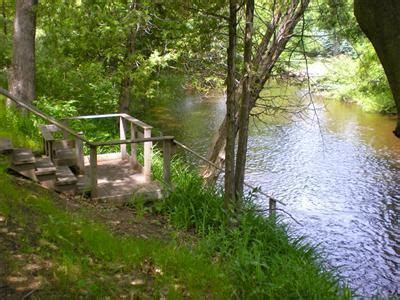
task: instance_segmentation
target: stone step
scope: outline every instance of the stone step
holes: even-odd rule
[[[5,138],[0,138],[0,154],[8,154],[12,152],[14,148],[10,140]]]
[[[32,152],[32,150],[23,148],[16,148],[18,149],[14,149],[12,153],[12,164],[18,166],[16,165],[33,164],[37,161],[36,160]]]

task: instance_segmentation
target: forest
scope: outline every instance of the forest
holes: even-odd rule
[[[395,298],[400,296],[400,68],[397,63],[400,46],[400,4],[395,0],[260,0],[0,0],[0,298],[62,298],[263,299],[349,299],[357,297]]]

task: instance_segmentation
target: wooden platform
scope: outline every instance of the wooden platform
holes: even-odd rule
[[[122,160],[120,153],[113,153],[111,154],[101,154],[97,156],[98,162],[97,172],[98,184],[97,196],[93,199],[102,202],[108,202],[111,204],[122,204],[139,197],[145,200],[154,200],[162,198],[162,190],[160,184],[154,181],[146,182],[146,179],[141,170],[133,168],[132,164],[128,159]],[[90,174],[89,158],[85,156],[85,173]]]

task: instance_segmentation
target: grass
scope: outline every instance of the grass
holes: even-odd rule
[[[201,238],[198,244],[206,257],[211,257],[216,261],[221,264],[234,287],[232,296],[242,299],[254,298],[285,299],[347,299],[351,298],[352,293],[348,288],[341,286],[339,278],[323,267],[323,256],[314,248],[305,243],[302,238],[293,239],[289,236],[286,226],[275,219],[268,218],[257,212],[257,208],[251,201],[252,195],[246,200],[246,204],[241,213],[228,212],[223,209],[223,195],[221,190],[204,186],[201,177],[187,167],[181,159],[175,158],[172,168],[172,178],[176,189],[166,198],[161,211],[169,217],[171,224],[176,228],[193,232]],[[154,159],[153,172],[156,178],[161,178],[161,161],[160,156],[156,154]]]
[[[27,255],[36,255],[48,262],[51,268],[40,271],[40,275],[45,278],[43,287],[34,294],[39,297],[53,296],[100,298],[108,296],[114,297],[133,295],[139,297],[193,298],[288,299],[349,299],[353,295],[349,289],[341,286],[339,278],[324,268],[323,260],[316,249],[309,246],[301,239],[290,238],[285,226],[278,221],[259,214],[249,198],[240,213],[227,211],[223,208],[223,191],[203,185],[201,178],[180,159],[175,157],[172,167],[172,179],[175,189],[162,201],[157,203],[152,210],[166,217],[178,237],[180,232],[190,233],[193,237],[189,241],[171,237],[168,241],[155,238],[145,239],[133,236],[122,236],[113,232],[103,224],[94,220],[83,211],[70,212],[61,207],[51,195],[30,186],[16,184],[9,175],[4,173],[7,163],[3,160],[0,165],[0,215],[6,217],[10,223],[21,229],[15,238],[19,251]],[[14,116],[15,120],[5,131],[12,137],[25,136],[18,117]],[[156,151],[153,162],[153,173],[155,178],[162,179],[162,158]],[[140,202],[137,206],[139,217],[143,217],[145,207]],[[22,267],[9,261],[11,272],[16,272]],[[144,281],[144,285],[132,286],[131,282],[140,279]],[[35,133],[27,136],[34,141]]]
[[[8,138],[12,141],[14,145],[18,145],[22,147],[27,147],[36,150],[40,150],[40,145],[39,141],[41,141],[38,128],[39,120],[35,117],[28,115],[24,116],[18,113],[13,109],[6,108],[5,103],[5,98],[0,95],[0,137]]]
[[[156,297],[164,293],[175,296],[180,293],[176,289],[177,284],[183,287],[185,292],[196,298],[209,294],[217,298],[226,297],[229,293],[230,285],[221,267],[215,264],[210,264],[209,259],[202,255],[198,254],[199,250],[180,245],[174,240],[167,243],[157,240],[149,240],[133,237],[123,237],[115,235],[103,225],[87,218],[86,214],[67,212],[57,206],[50,196],[42,192],[35,192],[31,189],[18,187],[2,170],[0,176],[0,185],[3,187],[0,192],[0,213],[23,229],[29,235],[20,238],[19,243],[24,253],[34,253],[49,261],[54,267],[51,272],[43,275],[48,278],[51,293],[57,291],[58,295],[100,297],[112,295],[120,295],[132,289],[130,282],[136,278],[142,278],[151,283],[146,292]],[[156,271],[150,274],[143,271],[145,264]],[[129,276],[125,282],[118,283],[118,275],[122,278]],[[45,288],[42,293],[47,293]],[[1,169],[5,167],[3,162]]]

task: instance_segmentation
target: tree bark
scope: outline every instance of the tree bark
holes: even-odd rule
[[[3,30],[4,36],[7,36],[8,32],[7,27],[7,22],[6,7],[5,0],[2,0],[2,9],[3,25]]]
[[[240,108],[238,128],[239,126],[238,135],[238,145],[236,161],[235,176],[235,192],[238,200],[242,197],[243,193],[244,178],[246,161],[248,138],[249,116],[250,112],[251,92],[251,82],[252,72],[251,68],[252,66],[251,62],[252,48],[253,24],[254,12],[254,0],[246,0],[246,25],[245,30],[244,53],[242,99]]]
[[[397,0],[354,0],[354,13],[361,28],[373,45],[385,71],[396,104],[398,115],[397,127],[393,132],[400,139],[400,66],[399,62],[400,54],[400,36],[399,32],[400,24],[400,2]]]
[[[236,109],[235,107],[236,103],[235,99],[236,65],[235,61],[236,57],[236,46],[237,34],[236,30],[237,26],[237,12],[239,6],[237,0],[230,0],[229,11],[230,9],[229,24],[229,44],[227,52],[227,63],[228,67],[227,74],[227,88],[226,111],[226,130],[227,134],[226,137],[225,160],[225,179],[224,183],[225,193],[224,195],[225,199],[225,206],[227,207],[235,200],[235,176],[234,172],[235,168],[235,141],[236,133],[235,129],[236,123]]]
[[[279,58],[280,55],[284,50],[287,43],[291,37],[294,29],[309,4],[310,0],[292,0],[285,12],[280,8],[275,12],[272,20],[268,26],[260,44],[258,45],[256,54],[252,62],[252,69],[254,73],[250,84],[253,88],[251,95],[250,110],[254,107],[257,100],[266,82],[269,78],[273,67]],[[215,136],[207,158],[222,169],[224,161],[226,134],[226,117]],[[202,174],[207,183],[214,183],[219,175],[220,171],[212,166],[208,165],[203,168]],[[235,100],[241,99],[242,91],[242,85],[236,86],[235,95]]]
[[[35,97],[35,42],[36,20],[36,10],[37,0],[16,0],[16,12],[14,21],[13,42],[13,53],[11,69],[9,81],[9,89],[11,94],[24,101],[31,104]],[[10,104],[9,99],[6,103]]]

